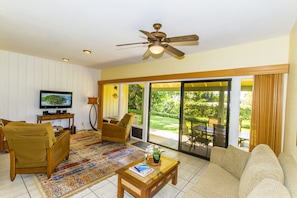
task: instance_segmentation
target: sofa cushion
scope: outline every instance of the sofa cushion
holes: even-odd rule
[[[289,198],[291,197],[288,191],[285,186],[278,181],[268,178],[264,178],[252,191],[248,196],[247,198]]]
[[[230,144],[226,150],[226,152],[222,161],[222,168],[223,168],[239,179],[240,179],[241,175],[250,156],[250,153],[239,149],[231,145]]]
[[[190,194],[196,193],[196,197],[202,197],[215,198],[219,197],[224,198],[224,197],[229,198],[238,197],[239,184],[239,180],[234,176],[224,169],[219,166],[219,165],[212,163],[210,163],[204,172],[199,177],[197,181],[192,187],[190,193],[189,191],[189,196],[185,192],[185,197],[190,197]]]
[[[292,156],[286,153],[281,153],[278,157],[280,163],[282,167],[284,173],[284,177],[285,179],[284,183],[287,188],[289,192],[292,197],[297,197],[297,163]]]
[[[269,146],[268,145],[260,144],[255,147],[251,153],[251,155],[242,174],[240,179],[239,190],[239,196],[244,198],[248,196],[251,191],[265,178],[270,178],[275,180],[278,181],[283,184],[284,182],[284,176],[283,171],[280,165],[276,156]]]

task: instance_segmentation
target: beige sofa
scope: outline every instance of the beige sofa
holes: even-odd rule
[[[255,147],[252,152],[245,152],[230,145],[226,150],[225,148],[215,147],[212,150],[210,158],[210,162],[208,166],[198,179],[196,183],[185,193],[184,197],[225,198],[230,198],[234,197],[245,198],[254,198],[265,197],[269,198],[278,197],[297,197],[297,163],[291,156],[281,152],[278,159],[269,146],[262,144]]]

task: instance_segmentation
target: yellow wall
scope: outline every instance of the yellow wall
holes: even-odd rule
[[[297,131],[297,93],[296,89],[297,85],[297,20],[294,26],[291,31],[290,38],[290,45],[289,62],[290,64],[288,80],[287,95],[286,106],[286,114],[285,131],[284,152],[286,152],[291,153],[296,161],[297,161],[297,139],[296,135]]]
[[[179,60],[172,58],[147,62],[145,60],[143,63],[139,64],[124,66],[115,68],[103,69],[101,73],[101,80],[117,79],[134,77],[138,77],[159,75],[183,73],[216,70],[270,65],[283,64],[290,63],[289,75],[288,80],[286,117],[285,118],[284,151],[292,154],[297,162],[297,149],[296,145],[297,141],[296,135],[297,131],[297,93],[296,89],[297,85],[297,22],[292,30],[290,35],[256,42],[219,49],[188,55],[187,54],[183,60]]]
[[[251,43],[213,50],[194,54],[185,55],[184,59],[180,60],[172,57],[166,59],[149,61],[143,61],[143,63],[107,69],[102,70],[101,80],[117,79],[133,77],[152,76],[156,75],[171,74],[194,72],[215,70],[222,69],[227,69],[248,67],[255,66],[271,65],[288,63],[289,45],[289,36],[285,36],[272,39],[269,39]],[[139,54],[140,57],[143,54]]]

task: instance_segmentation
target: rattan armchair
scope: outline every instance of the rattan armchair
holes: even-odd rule
[[[104,122],[102,128],[102,141],[120,142],[126,144],[127,140],[130,136],[130,132],[135,116],[136,115],[132,113],[128,113],[116,124],[112,123],[108,123]]]
[[[8,144],[10,156],[10,177],[12,182],[15,178],[16,174],[37,173],[46,173],[48,178],[50,178],[54,169],[60,164],[63,159],[68,159],[69,155],[70,141],[70,130],[63,131],[56,139],[51,123],[33,124],[26,123],[20,122],[9,122],[3,129],[4,134]]]

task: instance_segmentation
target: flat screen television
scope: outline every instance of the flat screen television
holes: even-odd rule
[[[52,91],[44,90],[40,90],[40,101],[39,105],[40,109],[60,108],[72,108],[72,92],[58,91]]]

